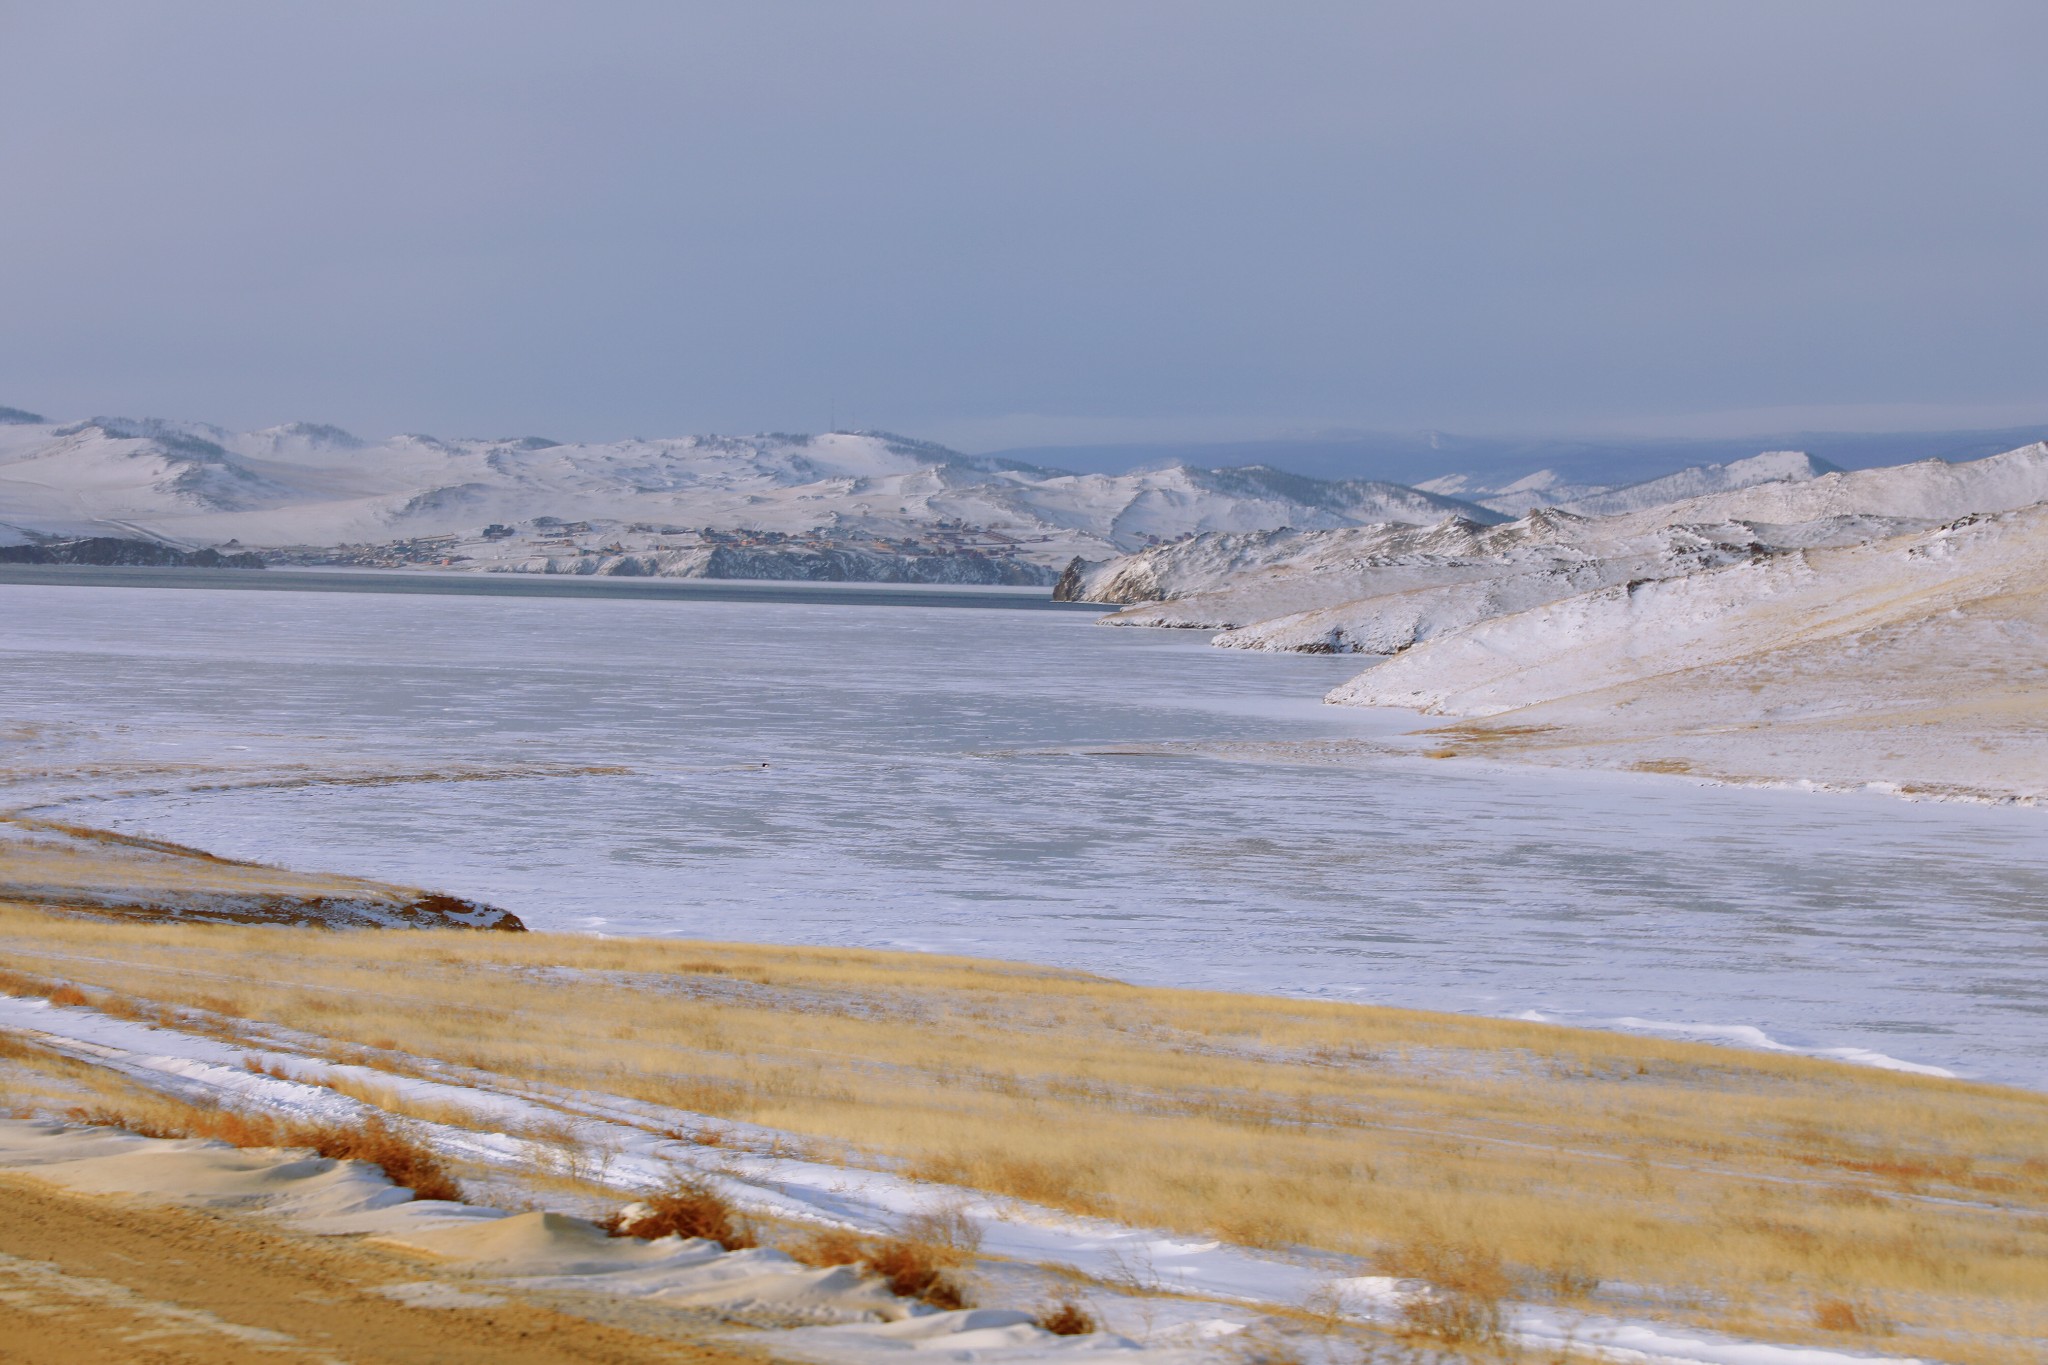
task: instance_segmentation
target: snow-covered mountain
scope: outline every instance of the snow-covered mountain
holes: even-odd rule
[[[1777,455],[1683,472],[1644,486],[1677,492],[1737,482],[1737,487],[1603,516],[1567,509],[1539,509],[1511,523],[1489,527],[1454,518],[1429,528],[1376,528],[1198,536],[1101,563],[1072,566],[1057,589],[1062,597],[1129,605],[1110,622],[1215,629],[1223,646],[1385,654],[1484,619],[1616,583],[1674,577],[1786,550],[1857,544],[1931,526],[1973,513],[2001,512],[2048,499],[2048,443],[1962,464],[1930,461],[1878,470],[1815,473],[1806,457]]]
[[[1863,544],[1767,555],[1686,576],[1619,584],[1489,620],[1423,644],[1368,671],[1329,695],[1337,703],[1412,707],[1437,715],[1477,718],[1447,732],[1443,754],[1463,742],[1486,753],[1729,778],[1881,787],[1908,795],[2048,802],[2048,504],[2038,504]]]
[[[1799,778],[1950,794],[2048,799],[2048,492],[2048,442],[1977,460],[1841,472],[1786,452],[1686,472],[1491,527],[1453,518],[1432,526],[1205,534],[1066,573],[1059,595],[1126,604],[1108,623],[1210,629],[1218,646],[1386,656],[1328,699],[1467,718],[1439,753],[1470,743],[1488,753],[1768,780]]]
[[[1666,475],[1619,486],[1572,483],[1552,469],[1544,469],[1510,480],[1491,480],[1468,474],[1450,474],[1416,484],[1419,489],[1470,501],[1494,511],[1517,517],[1542,507],[1559,507],[1587,515],[1604,515],[1659,506],[1684,499],[1769,483],[1802,481],[1839,471],[1838,467],[1800,451],[1771,451],[1726,463],[1691,466]]]
[[[1841,471],[1835,466],[1800,451],[1771,451],[1733,462],[1692,467],[1664,476],[1600,492],[1583,494],[1561,505],[1582,515],[1601,516],[1646,509],[1692,498],[1769,484],[1803,482]]]
[[[1417,488],[1447,496],[1455,496],[1509,516],[1519,516],[1540,507],[1567,505],[1579,499],[1607,492],[1609,485],[1572,483],[1556,471],[1546,468],[1510,479],[1491,479],[1464,473],[1444,475],[1418,483]]]
[[[686,438],[571,444],[536,438],[449,441],[415,434],[372,443],[334,427],[300,423],[241,434],[198,423],[100,418],[60,426],[20,412],[0,429],[0,533],[18,539],[129,534],[187,546],[259,547],[313,559],[547,572],[818,577],[908,577],[944,581],[1048,582],[1074,556],[1105,557],[1193,533],[1436,521],[1450,514],[1492,521],[1498,515],[1452,498],[1373,481],[1324,482],[1257,466],[1220,470],[1175,466],[1121,475],[1079,474],[973,456],[882,433]]]

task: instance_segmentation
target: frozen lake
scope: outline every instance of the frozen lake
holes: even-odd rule
[[[49,752],[208,768],[309,763],[344,774],[546,764],[620,766],[628,773],[510,780],[184,791],[198,776],[127,782],[159,793],[70,805],[76,818],[251,858],[426,884],[513,908],[537,928],[944,950],[1076,965],[1143,982],[1211,986],[1636,1027],[1817,1050],[1851,1050],[2039,1088],[2048,1076],[2048,812],[1720,788],[1669,778],[1567,774],[1392,758],[1349,768],[1025,751],[1112,741],[1286,739],[1380,735],[1412,721],[1317,704],[1357,661],[1212,650],[1198,633],[1101,629],[1085,614],[961,606],[224,591],[0,584],[0,720]]]

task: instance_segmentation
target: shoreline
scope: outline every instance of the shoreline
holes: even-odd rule
[[[1013,588],[996,585],[904,584],[791,580],[648,578],[393,569],[267,568],[263,570],[105,566],[0,565],[0,585],[99,587],[599,599],[655,601],[688,600],[757,604],[828,604],[866,606],[912,606],[1046,611],[1100,615],[1109,610],[1096,604],[1055,602],[1044,587]]]
[[[137,923],[234,924],[357,932],[381,928],[529,930],[518,916],[488,903],[347,873],[298,871],[286,865],[224,857],[205,849],[29,813],[44,809],[62,817],[67,805],[93,798],[74,795],[40,806],[0,812],[0,904],[36,905],[50,912]],[[2032,1094],[2048,1094],[2048,1086],[1989,1079],[1855,1045],[1800,1045],[1783,1042],[1756,1024],[1604,1016],[1583,1021],[1552,1009],[1462,1010],[1346,997],[1319,990],[1259,989],[1146,979],[1103,978],[1138,990],[1203,993],[1479,1021],[1526,1022],[1598,1036],[1694,1045],[1752,1056],[1778,1056]],[[876,948],[862,945],[545,928],[539,935],[624,944],[700,943],[735,952],[901,953],[946,958],[959,951]],[[31,841],[57,839],[69,844],[54,876],[45,864],[43,885],[26,885],[7,877],[10,852],[20,847],[24,833]],[[1002,957],[988,960],[1055,976],[1077,970],[1069,963]],[[114,888],[139,872],[146,879],[124,898]],[[1222,757],[1184,753],[1132,753],[1132,757]],[[94,858],[114,866],[94,868]]]

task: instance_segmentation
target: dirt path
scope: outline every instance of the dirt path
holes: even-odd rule
[[[300,1360],[330,1362],[687,1362],[758,1365],[762,1357],[732,1347],[605,1325],[445,1279],[427,1285],[423,1262],[342,1239],[298,1236],[256,1219],[74,1195],[16,1175],[0,1176],[0,1361],[45,1364],[236,1365]],[[451,1306],[411,1306],[378,1287],[411,1285],[415,1296]]]

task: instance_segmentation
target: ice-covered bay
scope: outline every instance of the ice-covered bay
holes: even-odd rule
[[[254,858],[423,883],[512,907],[536,927],[947,950],[1078,965],[1133,979],[1668,1029],[1692,1036],[1861,1053],[2032,1086],[2048,1082],[2048,817],[2044,812],[1709,787],[1682,780],[1382,759],[1347,767],[1029,751],[1119,741],[1350,737],[1386,732],[1399,718],[1317,705],[1356,660],[1210,650],[1198,634],[1097,630],[1086,615],[959,608],[0,586],[0,691],[18,755],[162,764],[164,775],[105,783],[162,792],[68,806],[78,818]],[[627,772],[496,781],[183,790],[213,767],[258,770],[296,762],[356,774],[546,765],[616,765]]]

